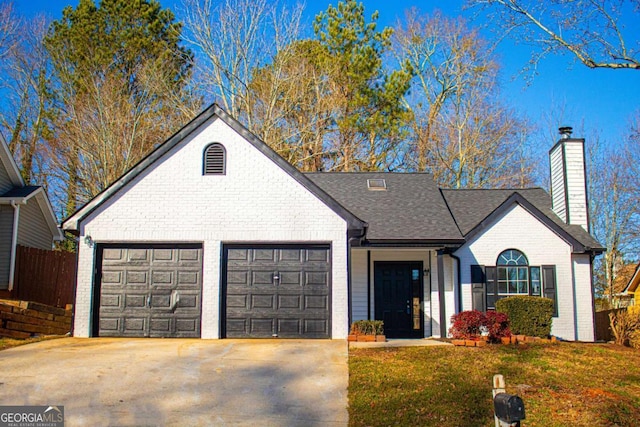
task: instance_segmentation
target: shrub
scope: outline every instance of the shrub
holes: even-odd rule
[[[481,312],[477,310],[472,310],[470,311],[463,311],[452,316],[451,321],[452,325],[449,332],[454,339],[467,339],[480,336],[481,331],[480,327],[486,325],[486,316]]]
[[[640,329],[637,329],[632,332],[631,333],[629,339],[629,345],[634,348],[636,349],[640,349]]]
[[[630,345],[635,347],[631,341],[640,339],[638,332],[640,332],[640,314],[629,312],[623,308],[609,313],[610,324],[611,330],[614,335],[616,344],[621,345]]]
[[[524,335],[544,338],[550,336],[554,309],[554,303],[551,299],[532,296],[515,296],[501,299],[496,302],[496,311],[507,314],[510,324],[511,332],[518,335]]]
[[[352,323],[351,328],[351,334],[356,335],[384,335],[384,330],[383,321],[379,320],[361,320]]]
[[[488,329],[489,333],[489,340],[492,342],[499,342],[501,337],[507,337],[511,336],[510,323],[509,319],[507,314],[493,311],[488,311],[486,314],[486,325]]]

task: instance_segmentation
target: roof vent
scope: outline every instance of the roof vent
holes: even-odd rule
[[[369,190],[374,191],[383,191],[387,189],[386,183],[385,179],[367,179],[367,186]]]

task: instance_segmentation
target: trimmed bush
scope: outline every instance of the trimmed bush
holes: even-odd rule
[[[554,303],[551,299],[532,296],[514,296],[501,299],[496,302],[496,310],[507,315],[510,322],[510,326],[512,334],[545,338],[550,336],[554,309]]]

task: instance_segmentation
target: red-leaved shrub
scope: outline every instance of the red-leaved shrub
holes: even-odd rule
[[[489,311],[485,314],[486,320],[486,325],[488,329],[489,333],[489,340],[492,342],[498,342],[503,337],[510,337],[511,335],[508,316],[504,313],[493,311]]]
[[[451,319],[452,325],[449,332],[454,339],[468,339],[480,336],[481,332],[480,327],[485,325],[486,319],[485,314],[477,310],[472,310],[470,311],[463,311],[452,316]]]
[[[512,335],[509,326],[509,320],[506,314],[493,311],[483,313],[477,310],[459,312],[451,317],[452,327],[448,330],[453,339],[469,339],[481,337],[482,329],[487,329],[489,342],[499,342],[501,337],[507,337]]]

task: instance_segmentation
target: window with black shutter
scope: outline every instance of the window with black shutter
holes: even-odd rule
[[[203,168],[203,175],[224,175],[226,172],[226,151],[223,145],[219,143],[212,143],[206,147],[204,151]]]
[[[515,249],[510,249],[501,253],[496,262],[496,266],[487,266],[471,265],[472,304],[474,309],[495,309],[495,304],[499,299],[515,295],[542,296],[554,300],[554,316],[558,316],[556,288],[556,274],[554,265],[530,266],[525,254]]]

